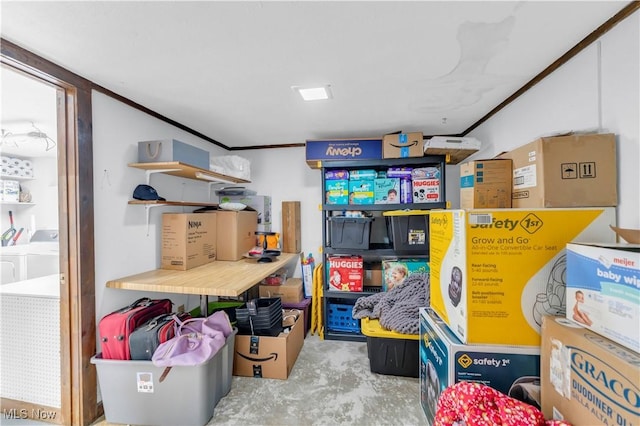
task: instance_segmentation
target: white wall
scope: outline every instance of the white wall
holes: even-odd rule
[[[159,223],[161,214],[172,210],[164,206],[151,211],[148,236],[144,207],[127,205],[135,185],[145,182],[144,171],[127,167],[127,163],[137,161],[137,140],[176,138],[208,150],[214,155],[236,154],[251,160],[252,182],[248,187],[263,195],[272,195],[273,231],[281,231],[281,202],[300,200],[302,216],[302,250],[317,255],[322,242],[320,205],[322,198],[320,171],[309,168],[305,162],[304,148],[289,148],[228,152],[101,94],[94,93],[93,100],[96,281],[96,313],[98,318],[142,295],[127,290],[105,289],[105,283],[109,280],[159,267]],[[472,135],[483,141],[483,150],[471,158],[486,158],[528,142],[543,134],[569,130],[597,129],[618,134],[619,197],[618,224],[623,227],[639,228],[640,177],[638,167],[640,148],[638,123],[639,111],[639,43],[640,13],[636,13],[601,38],[599,46],[593,45],[474,131]],[[209,200],[207,183],[161,175],[152,177],[151,184],[165,198],[204,201]],[[459,166],[448,166],[446,196],[454,208],[459,206]],[[170,295],[174,301],[191,306],[197,303],[196,297]]]
[[[94,194],[96,314],[98,318],[131,302],[136,298],[150,295],[132,291],[106,288],[106,281],[158,268],[160,264],[160,234],[162,213],[194,211],[193,207],[159,207],[150,209],[150,220],[147,228],[145,207],[128,204],[136,185],[146,183],[145,171],[126,166],[138,161],[137,141],[174,138],[207,150],[213,155],[223,155],[226,151],[212,144],[97,92],[93,92],[92,100],[93,104]],[[209,191],[214,202],[217,198],[207,183],[198,181],[154,173],[149,183],[166,199],[202,202],[209,202]],[[177,305],[197,306],[197,296],[153,294],[153,297],[170,297]]]
[[[500,152],[509,150],[531,141],[540,136],[559,132],[593,130],[616,134],[618,167],[618,225],[624,228],[640,228],[640,174],[638,165],[640,161],[639,108],[640,85],[640,12],[636,12],[582,52],[470,134],[483,142],[483,150],[469,159],[490,158]],[[459,167],[451,167],[448,172],[449,184],[447,194],[451,200],[457,193]]]

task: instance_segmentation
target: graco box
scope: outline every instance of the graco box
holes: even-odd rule
[[[490,386],[507,395],[540,408],[540,346],[470,345],[463,344],[431,309],[420,308],[420,350],[419,360],[421,405],[429,423],[434,419],[438,397],[446,387],[462,381],[479,382]]]
[[[630,244],[620,243],[607,245],[603,244],[571,243],[567,245],[567,292],[566,297],[569,305],[566,313],[566,317],[630,349],[640,353],[640,328],[631,326],[640,324],[640,244]]]
[[[103,359],[100,353],[92,357],[90,362],[96,366],[106,421],[110,423],[169,426],[177,425],[192,426],[206,425],[213,415],[215,407],[221,398],[227,395],[231,389],[236,329],[233,334],[228,337],[225,344],[212,359],[202,364],[194,366],[173,366],[162,382],[158,381],[166,368],[154,366],[152,361],[121,360]]]
[[[562,317],[545,317],[542,328],[541,363],[541,381],[542,411],[547,419],[563,419],[573,425],[624,425],[628,426],[640,424],[640,354],[625,348],[606,338]]]
[[[590,241],[615,242],[615,235],[608,226],[615,224],[615,207],[595,207],[578,209],[517,209],[439,210],[430,212],[430,263],[431,271],[430,302],[433,309],[464,343],[518,345],[539,345],[542,316],[546,314],[564,314],[566,307],[565,297],[566,243],[573,241]],[[504,333],[504,329],[517,330],[517,333]]]

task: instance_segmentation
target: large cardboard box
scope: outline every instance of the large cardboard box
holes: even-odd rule
[[[301,248],[301,205],[300,201],[282,201],[282,251],[286,253],[300,253],[302,249]]]
[[[542,408],[545,418],[562,419],[574,425],[624,425],[628,426],[640,424],[640,354],[631,351],[600,335],[578,325],[562,317],[545,317],[542,328],[541,365],[541,386]]]
[[[544,314],[564,314],[566,307],[565,297],[566,243],[573,241],[615,242],[615,235],[609,228],[616,220],[614,207],[595,207],[576,209],[514,209],[444,210],[432,211],[430,215],[430,302],[433,309],[464,343],[519,345],[540,345],[540,323]]]
[[[302,278],[288,278],[282,285],[259,285],[259,297],[280,297],[283,303],[293,304],[298,303],[304,298],[303,291]]]
[[[217,247],[217,260],[233,261],[240,260],[244,254],[256,246],[257,212],[252,210],[232,211],[217,210],[215,214],[217,221],[217,231],[216,235]]]
[[[485,208],[511,208],[512,176],[512,164],[511,160],[499,159],[492,159],[490,160],[479,160],[467,162],[460,166],[460,208],[464,209]]]
[[[499,156],[513,161],[513,177],[512,208],[617,206],[617,180],[615,134],[591,134],[577,135],[543,137]]]
[[[369,139],[363,138],[357,139],[317,140],[306,140],[306,162],[312,168],[321,168],[323,161],[342,160],[378,160],[382,158],[382,140],[379,138],[373,138]]]
[[[478,382],[488,385],[505,394],[540,408],[540,346],[470,345],[465,345],[453,334],[431,309],[420,308],[420,333],[419,360],[421,405],[430,425],[435,417],[437,401],[442,391],[449,386],[462,381]]]
[[[475,138],[469,137],[434,136],[425,141],[424,150],[425,155],[448,155],[449,157],[447,164],[458,164],[464,159],[478,151],[481,147],[481,142]]]
[[[383,158],[396,158],[419,157],[423,157],[424,153],[424,147],[423,134],[420,132],[414,132],[410,133],[404,133],[388,135],[384,136],[382,141],[383,151]]]
[[[236,335],[235,346],[235,353],[233,367],[233,375],[262,378],[287,379],[296,361],[304,342],[304,315],[300,315],[289,333],[280,333],[277,337],[267,336]]]
[[[566,317],[640,354],[640,244],[605,244],[569,243],[567,247],[566,299],[568,303]]]
[[[257,212],[257,231],[266,232],[271,232],[272,224],[272,217],[271,196],[259,195],[232,195],[228,196],[223,196],[220,198],[220,202],[235,202],[244,204]]]
[[[162,217],[161,256],[161,268],[173,270],[187,270],[216,260],[217,242],[217,226],[215,213],[164,213]]]

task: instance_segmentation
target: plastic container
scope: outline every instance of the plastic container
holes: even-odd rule
[[[360,333],[360,319],[354,319],[352,315],[353,305],[337,304],[329,303],[327,307],[327,328],[332,331],[338,331],[354,333]]]
[[[387,219],[389,225],[387,229],[389,238],[392,243],[395,253],[399,255],[429,255],[429,212],[424,210],[412,210],[408,211],[394,211],[384,212],[383,214]]]
[[[380,325],[378,319],[362,318],[361,331],[367,338],[367,347],[370,364],[370,371],[376,373],[390,375],[419,378],[419,335],[409,335],[383,329]]]
[[[331,247],[337,249],[369,249],[369,244],[371,229],[371,223],[374,218],[362,218],[354,217],[334,216],[330,218],[330,238]]]
[[[214,414],[214,409],[220,399],[228,394],[231,388],[236,328],[226,340],[225,344],[212,359],[205,363],[194,366],[173,366],[162,382],[158,382],[165,368],[153,366],[152,361],[142,361],[102,359],[101,354],[91,357],[91,363],[96,366],[106,421],[110,423],[168,426],[202,426],[207,424]]]

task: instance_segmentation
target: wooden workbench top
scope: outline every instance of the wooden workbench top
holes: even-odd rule
[[[263,279],[284,267],[290,266],[292,262],[299,258],[299,254],[293,253],[282,253],[277,259],[270,263],[259,263],[254,259],[242,259],[238,261],[216,261],[185,271],[158,269],[108,281],[106,286],[112,288],[156,292],[234,297],[240,296]]]

